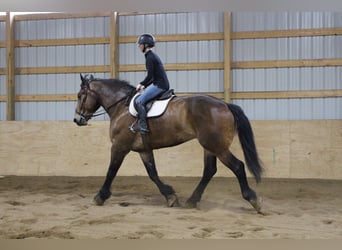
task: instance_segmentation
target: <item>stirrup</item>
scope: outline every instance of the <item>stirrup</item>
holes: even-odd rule
[[[140,126],[138,122],[138,120],[136,120],[136,121],[132,123],[132,125],[128,128],[134,133],[135,133],[139,132],[143,134],[149,133],[149,132],[148,128],[145,129]]]
[[[129,126],[130,131],[134,133],[138,132],[139,131],[138,128],[138,119],[137,119],[130,125],[132,126]]]

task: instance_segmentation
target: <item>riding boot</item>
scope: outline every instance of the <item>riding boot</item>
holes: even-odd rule
[[[147,114],[145,106],[142,104],[137,104],[136,106],[138,113],[139,120],[138,123],[138,128],[137,126],[136,131],[138,131],[144,134],[149,132],[148,127],[147,129],[147,124],[146,120]]]

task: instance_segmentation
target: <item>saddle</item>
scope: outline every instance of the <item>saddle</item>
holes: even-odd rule
[[[168,104],[175,95],[174,93],[174,89],[171,89],[162,94],[162,95],[151,101],[146,104],[147,117],[156,117],[160,116],[164,113],[166,109]],[[140,94],[141,93],[136,93],[138,94],[134,95],[130,102],[129,107],[129,112],[132,116],[137,117],[138,113],[135,107],[135,100]]]

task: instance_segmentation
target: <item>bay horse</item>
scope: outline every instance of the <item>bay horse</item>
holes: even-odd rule
[[[176,96],[170,102],[166,111],[162,116],[154,118],[148,118],[148,126],[151,131],[147,134],[133,133],[129,128],[136,118],[129,113],[128,106],[130,100],[136,92],[134,87],[125,81],[117,79],[96,79],[81,75],[81,88],[78,93],[74,121],[79,126],[87,125],[88,121],[101,106],[106,111],[110,118],[111,157],[104,184],[94,198],[95,205],[102,205],[111,195],[110,187],[126,155],[131,151],[138,152],[150,178],[158,186],[160,193],[165,197],[168,207],[179,206],[178,198],[172,186],[163,183],[158,175],[153,154],[153,149],[175,146],[196,138],[204,150],[204,165],[203,176],[189,199],[185,203],[186,207],[192,208],[196,207],[207,185],[217,171],[217,158],[234,173],[238,180],[243,198],[249,202],[257,212],[261,213],[261,203],[254,190],[249,187],[243,162],[234,156],[229,149],[232,143],[234,135],[238,134],[240,142],[248,168],[254,176],[257,183],[260,181],[263,168],[257,152],[252,129],[248,119],[240,107],[208,95]]]

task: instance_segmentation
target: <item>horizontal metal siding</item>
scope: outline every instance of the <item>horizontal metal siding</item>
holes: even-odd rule
[[[342,86],[341,79],[342,81],[342,67],[318,67],[314,68],[299,68],[259,69],[244,69],[246,70],[236,69],[232,70],[232,80],[233,84],[231,89],[233,92],[250,91],[284,91],[307,90],[321,90],[340,89]]]
[[[110,52],[109,45],[79,45],[77,46],[62,46],[50,47],[52,46],[44,47],[21,47],[15,49],[15,55],[16,67],[52,67],[75,66],[107,65],[109,65]]]
[[[0,68],[6,68],[6,48],[0,48]],[[4,75],[0,75],[0,95],[6,95],[6,76]],[[2,42],[6,41],[6,22],[2,21],[0,23],[0,41],[2,41]],[[6,102],[0,102],[0,120],[6,120]]]
[[[4,75],[0,75],[0,95],[6,95],[6,76]],[[6,102],[0,102],[0,120],[6,120]]]
[[[208,33],[223,32],[223,13],[219,12],[198,12],[194,13],[182,13],[141,15],[131,16],[120,16],[120,36],[137,36],[143,33],[151,33],[155,35],[174,34],[203,33]],[[191,41],[169,42],[157,42],[156,46],[154,50],[160,57],[164,64],[183,63],[218,62],[223,62],[224,58],[224,45],[222,40],[217,41]],[[223,92],[223,70],[194,70],[188,71],[186,70],[182,71],[169,71],[167,72],[171,87],[177,92]],[[119,51],[119,60],[120,64],[144,64],[145,60],[144,55],[140,52],[135,43],[120,44]],[[121,72],[118,77],[128,80],[133,85],[138,83],[144,79],[146,72]]]
[[[301,99],[296,98],[292,99],[256,99],[244,100],[234,99],[232,102],[242,107],[247,116],[252,120],[312,120],[319,119],[317,120],[332,119],[342,119],[342,98],[309,98]]]
[[[342,20],[340,12],[232,12],[232,31],[256,31],[271,30],[304,29],[323,28],[338,27],[342,27]]]
[[[173,13],[141,15],[120,16],[119,26],[120,28],[120,36],[126,36],[139,35],[143,33],[149,33],[162,35],[163,34],[176,34],[199,33],[219,32],[223,32],[223,12],[196,12],[194,13]]]
[[[170,84],[170,88],[174,89],[176,93],[177,92],[223,92],[224,86],[224,77],[223,70],[203,70],[199,71],[168,71],[167,73]],[[135,85],[142,81],[146,75],[144,72],[122,72],[119,74],[119,78],[129,81],[131,85]]]
[[[224,52],[224,45],[222,40],[212,41],[200,41],[178,42],[162,42],[156,43],[156,46],[154,50],[160,57],[164,63],[186,63],[209,62],[223,62]],[[134,43],[125,43],[119,45],[119,61],[121,65],[130,64],[145,64],[145,58],[144,56]]]
[[[284,68],[262,69],[232,69],[232,91],[238,92],[242,91],[277,91],[312,90],[341,89],[342,67],[308,67],[304,68]],[[232,61],[292,60],[342,58],[342,36],[277,38],[267,39],[248,39],[232,41]],[[289,120],[322,119],[341,119],[341,98],[307,98],[303,99],[278,99],[256,100],[232,100],[242,106],[251,119],[262,120],[284,119]],[[245,13],[232,13],[232,31],[243,31],[276,30],[342,27],[342,13],[326,12],[295,12],[273,13],[258,12],[254,13],[249,12]]]
[[[15,21],[15,39],[20,40],[29,40],[52,39],[77,38],[96,37],[110,37],[110,31],[109,26],[110,18],[108,17],[95,17],[91,18],[78,18],[62,19],[40,20]]]
[[[303,59],[342,58],[342,52],[341,46],[342,42],[342,36],[325,36],[321,37],[307,37],[264,39],[255,39],[233,40],[232,43],[232,61],[251,61],[274,60],[298,60]]]
[[[2,21],[0,21],[0,41],[6,41],[6,22]]]
[[[110,55],[110,50],[109,45],[103,45],[92,45],[33,47],[21,47],[15,49],[15,57],[16,67],[58,67],[79,66],[102,65],[109,65]],[[98,37],[110,37],[110,17],[95,17],[93,18],[59,19],[49,20],[39,20],[19,21],[15,22],[15,39],[22,40],[56,39],[73,38]],[[78,94],[80,82],[79,74],[40,74],[36,75],[16,75],[16,94],[24,95],[37,94]],[[76,103],[75,101],[69,101],[65,102],[16,102],[16,120],[71,120],[73,116]],[[95,77],[108,78],[109,73],[96,73]],[[106,119],[103,115],[95,119]]]

